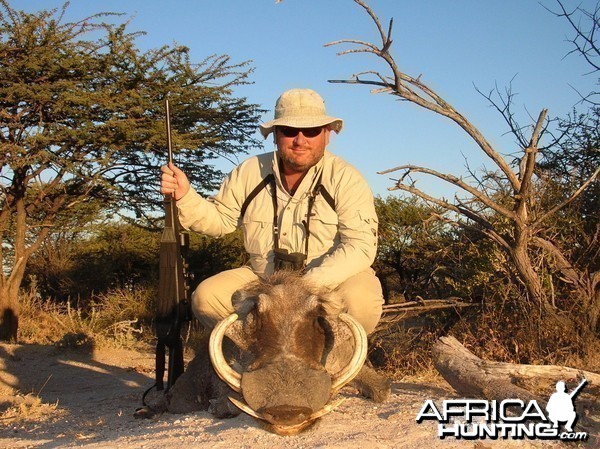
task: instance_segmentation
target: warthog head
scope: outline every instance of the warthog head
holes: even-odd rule
[[[363,328],[350,315],[326,313],[326,296],[307,285],[298,275],[283,272],[274,275],[267,281],[260,281],[235,294],[233,300],[236,313],[220,322],[212,332],[209,349],[212,363],[219,377],[243,396],[245,403],[233,399],[234,403],[245,412],[270,424],[274,431],[281,434],[297,433],[338,405],[330,402],[337,391],[353,379],[360,370],[366,358],[367,342]],[[239,370],[233,369],[223,355],[222,345],[225,334],[229,337],[248,354],[248,358]]]

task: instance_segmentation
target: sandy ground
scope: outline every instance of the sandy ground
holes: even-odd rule
[[[282,437],[266,431],[259,422],[244,414],[230,420],[217,420],[204,411],[186,415],[164,415],[148,420],[135,419],[132,414],[141,403],[142,392],[153,383],[153,354],[123,350],[98,350],[91,352],[56,349],[48,346],[0,344],[0,412],[4,411],[0,423],[0,448],[64,448],[79,447],[102,448],[163,448],[167,447],[254,448],[457,448],[532,448],[563,447],[567,445],[536,440],[491,440],[475,441],[448,439],[440,440],[436,434],[436,422],[415,423],[415,418],[426,399],[442,400],[455,397],[450,386],[395,382],[391,399],[386,404],[375,404],[358,396],[350,389],[341,390],[346,402],[302,434],[291,437]],[[592,437],[582,447],[598,447],[598,441]]]

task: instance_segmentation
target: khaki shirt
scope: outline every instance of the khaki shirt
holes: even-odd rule
[[[180,221],[184,228],[216,237],[232,232],[240,226],[243,230],[245,248],[249,255],[252,269],[261,277],[273,273],[274,243],[272,186],[268,185],[250,202],[244,216],[240,218],[240,211],[245,199],[266,176],[273,172],[276,178],[277,210],[279,229],[279,247],[292,252],[305,252],[306,229],[302,222],[307,220],[309,197],[313,192],[320,176],[322,186],[336,200],[334,211],[320,193],[315,199],[309,223],[310,232],[308,246],[306,279],[319,285],[334,288],[350,277],[370,267],[376,255],[378,222],[375,210],[373,196],[365,180],[357,170],[337,156],[325,151],[324,157],[306,174],[293,197],[284,189],[280,177],[276,153],[267,153],[247,159],[232,171],[225,179],[218,193],[213,197],[204,200],[193,188],[177,202]]]

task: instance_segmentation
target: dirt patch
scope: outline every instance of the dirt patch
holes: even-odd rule
[[[404,448],[421,449],[429,447],[458,448],[534,448],[559,447],[558,443],[539,441],[509,441],[499,440],[471,441],[447,439],[441,441],[436,435],[436,424],[431,422],[416,423],[415,418],[426,399],[442,400],[456,397],[449,386],[409,383],[394,383],[392,398],[386,404],[375,404],[358,396],[350,389],[344,389],[341,394],[346,400],[335,410],[302,434],[292,437],[283,437],[267,432],[259,422],[243,414],[230,420],[217,420],[204,411],[186,415],[164,415],[148,420],[136,420],[132,414],[140,404],[143,391],[153,383],[153,353],[108,349],[89,351],[58,350],[49,346],[0,344],[0,412],[4,412],[0,421],[0,447],[22,448],[29,447],[52,448],[60,447],[123,448],[203,447],[220,448]],[[584,445],[597,448],[593,439]]]

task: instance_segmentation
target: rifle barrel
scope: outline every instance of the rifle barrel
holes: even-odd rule
[[[168,98],[165,98],[166,126],[167,143],[168,153],[168,162],[171,163],[173,162],[171,135],[170,113],[169,102]]]

